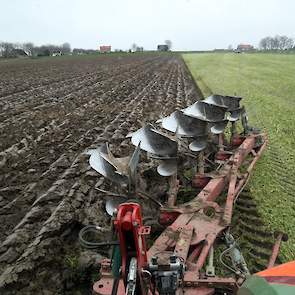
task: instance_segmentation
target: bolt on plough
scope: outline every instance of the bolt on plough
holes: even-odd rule
[[[93,249],[108,246],[112,249],[110,257],[101,261],[100,278],[93,286],[93,294],[170,294],[257,294],[251,292],[250,272],[237,241],[231,232],[232,218],[234,205],[239,195],[247,183],[255,165],[267,144],[267,137],[265,133],[249,125],[245,107],[241,105],[241,97],[217,95],[212,95],[201,101],[198,101],[184,109],[177,109],[173,113],[154,122],[143,125],[140,129],[127,136],[135,147],[131,156],[117,157],[112,153],[110,144],[105,143],[96,149],[87,151],[91,167],[104,176],[108,185],[108,189],[97,188],[105,194],[105,209],[112,219],[112,233],[109,241],[93,242],[87,240],[86,235],[102,229],[89,225],[80,232],[81,245]],[[273,267],[278,253],[282,237],[280,234],[267,267]],[[221,274],[220,265],[227,270],[227,275]],[[223,251],[217,251],[221,244]],[[216,255],[220,259],[217,265]]]

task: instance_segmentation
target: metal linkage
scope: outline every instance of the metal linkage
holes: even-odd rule
[[[225,238],[226,244],[228,247],[220,256],[220,260],[223,265],[230,270],[233,271],[236,275],[244,277],[247,275],[250,275],[250,273],[246,263],[237,243],[232,235],[227,232],[226,231]],[[227,253],[228,253],[231,259],[232,267],[230,267],[224,263],[223,258],[223,256]]]
[[[126,295],[135,295],[136,288],[137,270],[137,261],[135,257],[132,257],[130,262],[128,275],[127,280]]]
[[[113,257],[113,261],[107,260],[103,260],[102,272],[102,276],[100,280],[94,284],[93,289],[96,294],[110,295],[117,294],[126,294],[130,295],[137,294],[147,295],[149,287],[144,280],[142,273],[147,267],[147,254],[145,240],[145,235],[149,235],[150,231],[150,227],[143,226],[140,205],[133,203],[124,203],[119,206],[117,214],[114,220],[114,225],[119,241],[119,248],[115,249],[116,257]],[[113,276],[114,272],[118,276]],[[116,292],[112,293],[115,288]]]
[[[214,257],[214,247],[212,246],[209,251],[209,262],[207,266],[206,267],[206,276],[209,277],[215,277],[215,268],[213,263]]]
[[[184,269],[184,263],[173,253],[169,258],[169,259],[164,265],[162,261],[159,265],[157,256],[153,257],[152,258],[148,268],[152,276],[154,285],[159,295],[171,295],[176,294],[179,284],[183,277]]]

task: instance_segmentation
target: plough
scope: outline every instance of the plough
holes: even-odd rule
[[[251,287],[244,283],[250,274],[247,264],[237,243],[230,231],[234,205],[239,195],[247,183],[254,167],[267,145],[267,137],[265,133],[249,126],[245,108],[240,105],[241,97],[213,95],[209,97],[159,120],[154,125],[148,124],[129,135],[131,142],[136,148],[131,156],[118,158],[113,155],[107,142],[95,150],[89,150],[91,167],[109,180],[110,187],[117,190],[106,196],[106,211],[112,216],[114,241],[103,243],[113,246],[112,256],[101,261],[100,278],[93,286],[94,294],[112,295],[117,294],[157,294],[161,295],[184,294],[188,295],[193,294],[205,295],[216,294],[253,294]],[[149,216],[150,223],[157,223],[162,226],[162,231],[153,232],[153,227],[145,223],[146,204],[155,208],[153,216]],[[145,170],[150,170],[160,175],[160,181],[147,185],[142,184],[145,177]],[[196,195],[184,201],[180,193],[182,187],[186,187],[187,183],[196,191]],[[273,267],[277,257],[282,236],[278,236],[268,267]],[[229,274],[223,275],[216,265],[216,255],[218,251],[221,266],[226,268]],[[183,180],[182,173],[190,173],[191,181]],[[147,246],[147,239],[152,240],[151,245]],[[222,254],[216,248],[222,245]],[[161,194],[153,194],[159,190]]]

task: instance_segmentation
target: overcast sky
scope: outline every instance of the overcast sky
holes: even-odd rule
[[[172,40],[174,50],[202,50],[218,48],[227,48],[231,43],[234,47],[240,43],[249,43],[257,45],[262,37],[269,35],[283,34],[295,38],[295,0],[289,0],[0,0],[0,41],[20,42],[31,41],[38,45],[51,43],[58,44],[69,42],[72,47],[89,48],[96,48],[100,45],[112,45],[112,48],[129,49],[133,42],[147,49],[155,49],[157,45],[167,39]]]

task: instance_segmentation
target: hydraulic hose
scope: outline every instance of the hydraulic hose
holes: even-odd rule
[[[119,245],[119,241],[113,241],[97,242],[93,242],[86,240],[85,235],[91,233],[97,234],[101,233],[103,229],[100,227],[93,225],[88,225],[80,230],[79,235],[79,241],[82,247],[89,249],[94,249],[105,246]]]

